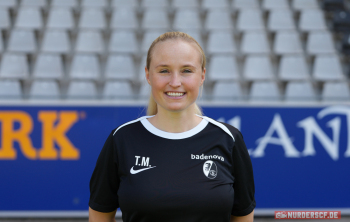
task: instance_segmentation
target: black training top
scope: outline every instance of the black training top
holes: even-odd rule
[[[120,207],[124,222],[166,222],[178,221],[229,222],[231,215],[244,216],[252,212],[256,205],[254,197],[255,193],[252,165],[249,155],[241,134],[237,129],[230,125],[218,122],[207,117],[203,117],[201,123],[191,130],[181,133],[167,133],[156,128],[146,119],[150,117],[145,116],[125,124],[112,131],[106,141],[97,161],[90,183],[90,197],[89,206],[93,209],[100,212],[111,212]]]

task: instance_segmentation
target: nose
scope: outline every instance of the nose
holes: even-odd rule
[[[169,84],[171,86],[175,88],[176,87],[182,86],[181,85],[181,77],[179,73],[177,72],[173,72],[171,76],[171,78]]]

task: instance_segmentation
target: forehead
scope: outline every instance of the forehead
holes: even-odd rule
[[[196,65],[201,65],[201,58],[202,56],[197,46],[193,43],[181,40],[168,40],[166,41],[157,43],[154,48],[152,54],[152,63],[165,62],[187,62],[200,63]]]

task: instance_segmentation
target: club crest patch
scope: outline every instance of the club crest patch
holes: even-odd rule
[[[206,177],[210,179],[214,179],[217,175],[217,166],[215,162],[211,160],[207,160],[203,165],[203,172]]]

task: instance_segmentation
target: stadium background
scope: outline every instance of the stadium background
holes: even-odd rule
[[[256,216],[271,216],[274,210],[289,209],[327,209],[342,210],[343,215],[350,215],[350,193],[347,188],[349,181],[349,108],[350,1],[341,0],[104,0],[0,0],[0,138],[1,142],[0,159],[0,218],[63,217],[86,217],[88,191],[86,187],[99,151],[108,132],[122,123],[142,115],[150,90],[144,79],[145,54],[152,41],[164,31],[178,30],[186,32],[199,41],[208,56],[207,77],[200,101],[206,115],[218,120],[227,122],[241,129],[251,155],[255,173],[257,200]],[[7,143],[4,136],[23,129],[29,127],[27,133],[33,147],[24,148],[25,133]],[[55,147],[49,154],[37,157],[29,152],[42,147],[49,147],[45,141]],[[66,120],[66,131],[47,136],[43,127],[53,130]],[[68,152],[66,156],[57,152],[69,147],[68,141],[80,152],[78,156]],[[15,150],[16,154],[11,156],[8,150]]]

